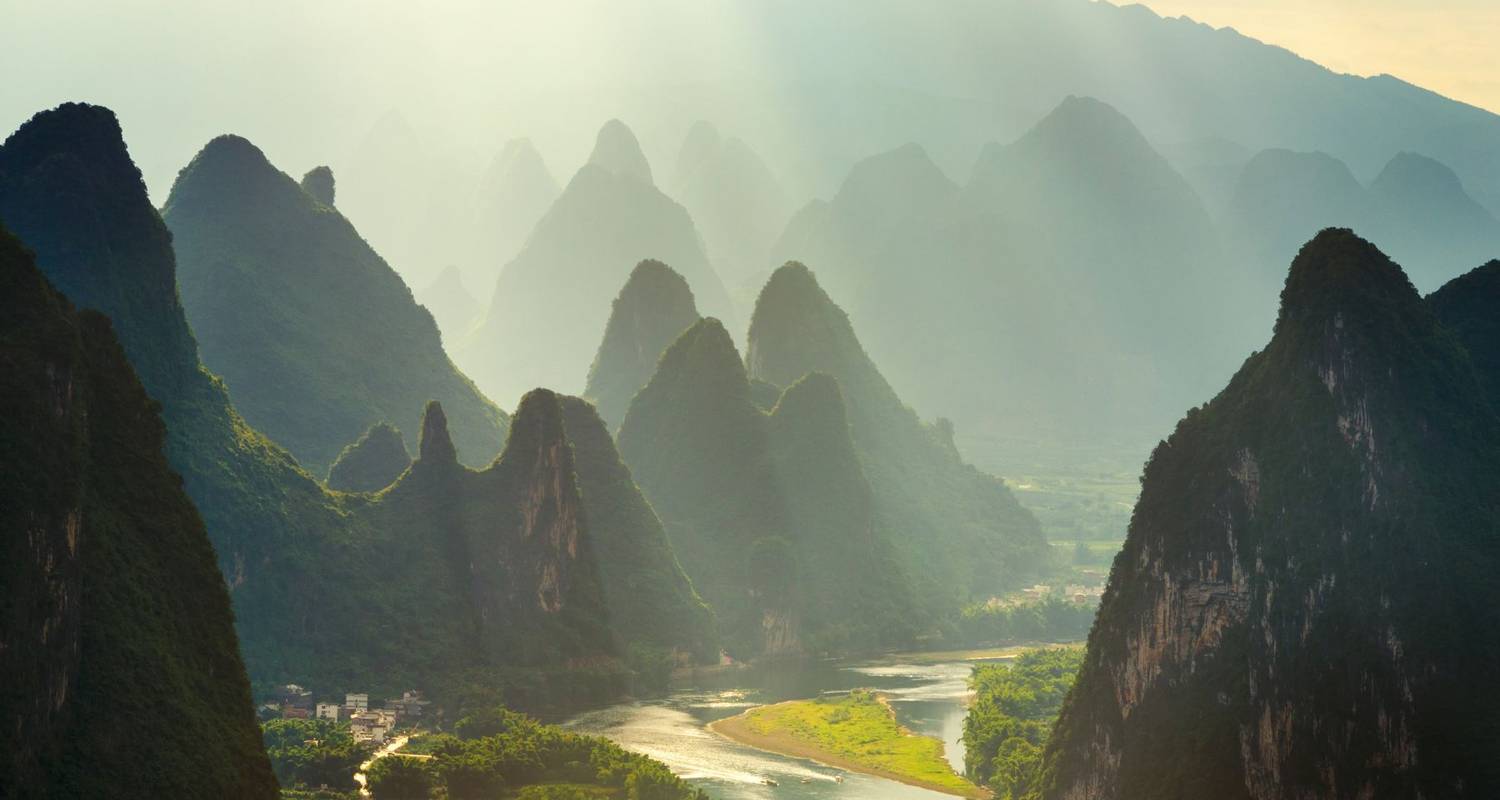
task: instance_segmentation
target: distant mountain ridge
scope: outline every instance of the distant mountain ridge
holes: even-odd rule
[[[485,319],[456,350],[459,361],[480,386],[495,397],[515,396],[538,385],[578,394],[584,389],[577,366],[591,361],[618,286],[638,262],[651,258],[671,265],[686,279],[705,314],[728,315],[731,311],[727,291],[708,260],[688,212],[652,185],[633,135],[616,120],[601,131],[595,155],[577,172],[531,234],[523,251],[505,266],[493,291]]]

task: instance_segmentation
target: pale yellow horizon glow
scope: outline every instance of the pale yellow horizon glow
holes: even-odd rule
[[[1389,74],[1447,96],[1500,114],[1500,66],[1495,55],[1500,44],[1500,0],[1138,0],[1143,5],[1166,17],[1186,16],[1215,27],[1232,27],[1244,35],[1284,48],[1336,71],[1360,75]]]

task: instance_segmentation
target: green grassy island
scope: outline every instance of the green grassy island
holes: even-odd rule
[[[845,696],[793,701],[758,707],[737,716],[711,723],[710,729],[726,737],[760,749],[819,762],[960,797],[989,798],[991,793],[954,772],[946,758],[940,740],[916,734],[898,724],[891,708],[882,696],[867,690],[856,690]]]

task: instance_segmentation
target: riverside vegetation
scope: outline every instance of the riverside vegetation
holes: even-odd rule
[[[914,734],[897,723],[894,713],[885,700],[870,690],[856,690],[842,696],[793,701],[758,707],[739,715],[712,723],[711,729],[739,742],[776,752],[816,760],[834,766],[875,775],[953,795],[965,797],[984,797],[986,792],[953,771],[945,756],[941,740]]]

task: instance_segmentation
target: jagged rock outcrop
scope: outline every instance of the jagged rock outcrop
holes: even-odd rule
[[[638,263],[615,300],[599,349],[589,370],[584,396],[593,402],[611,429],[618,429],[633,397],[650,379],[663,352],[684,331],[699,319],[692,292],[686,281],[666,264],[650,259]]]
[[[324,166],[317,166],[305,173],[299,184],[303,191],[320,203],[330,207],[334,206],[335,194],[335,179],[331,168]]]
[[[1492,574],[1500,563],[1500,521],[1492,499],[1500,464],[1500,423],[1478,384],[1468,354],[1427,308],[1397,264],[1348,230],[1329,229],[1309,242],[1291,265],[1273,338],[1264,350],[1251,356],[1222,393],[1184,418],[1148,462],[1126,545],[1117,558],[1081,671],[1047,748],[1043,796],[1059,798],[1258,798],[1488,797],[1500,789],[1495,694],[1476,690],[1500,665],[1500,651],[1491,639],[1474,635],[1498,622]]]
[[[279,790],[261,743],[226,590],[202,521],[166,460],[164,425],[102,314],[77,310],[47,283],[17,239],[0,227],[0,469],[6,477],[0,484],[0,586],[4,587],[6,613],[0,617],[0,795],[19,798],[128,796],[161,797],[209,794],[227,798],[276,798]]]
[[[611,133],[617,123],[600,132],[600,152],[578,172],[532,232],[522,252],[504,267],[492,295],[485,318],[458,349],[458,357],[466,370],[492,397],[514,397],[534,386],[547,386],[571,393],[582,392],[580,366],[590,362],[610,313],[611,301],[631,269],[642,260],[655,259],[670,265],[688,281],[701,311],[723,317],[731,312],[727,292],[705,254],[699,236],[686,210],[649,183],[609,144],[629,133]],[[638,153],[631,136],[629,152]]]
[[[793,261],[776,270],[762,291],[750,327],[746,364],[750,376],[778,385],[791,385],[810,373],[821,372],[836,378],[847,407],[852,440],[874,493],[875,512],[904,561],[919,600],[936,608],[949,607],[1018,585],[1042,566],[1048,549],[1036,519],[1019,505],[1003,482],[964,463],[948,435],[924,423],[899,398],[862,347],[847,316],[823,290],[808,267]]]
[[[441,415],[428,414],[420,447],[422,456],[395,486],[378,496],[330,493],[236,413],[224,386],[198,363],[191,334],[175,297],[175,265],[168,235],[128,157],[114,116],[106,109],[70,105],[38,115],[0,148],[0,216],[21,223],[23,239],[33,242],[41,271],[63,277],[90,306],[118,321],[116,332],[166,423],[166,455],[202,516],[231,596],[245,664],[257,682],[295,682],[329,691],[360,685],[387,691],[418,684],[441,689],[471,684],[479,669],[488,685],[508,682],[506,668],[525,661],[561,693],[572,692],[570,665],[585,669],[589,686],[620,665],[609,655],[634,641],[610,627],[608,610],[581,601],[577,612],[598,617],[522,628],[497,627],[488,638],[501,644],[476,649],[476,607],[470,600],[466,550],[453,547],[472,534],[506,537],[516,530],[523,481],[507,479],[503,490],[465,489],[474,473],[461,466]],[[423,504],[388,499],[401,487],[406,498],[423,486],[437,487]],[[528,593],[514,582],[482,591]],[[498,581],[505,575],[491,571],[474,579]],[[529,696],[518,692],[507,699],[524,703]],[[173,746],[166,736],[154,746]]]
[[[412,461],[400,431],[387,423],[382,422],[374,425],[358,440],[345,447],[331,466],[325,483],[331,489],[348,492],[376,492],[390,485],[409,467]]]
[[[223,377],[246,420],[292,452],[311,471],[322,474],[342,447],[376,422],[386,420],[408,430],[415,429],[417,412],[428,399],[441,399],[453,420],[462,459],[476,465],[487,463],[500,450],[507,418],[449,362],[432,316],[414,301],[411,291],[338,211],[318,203],[267,161],[259,149],[239,136],[221,136],[208,143],[179,175],[162,215],[173,233],[183,305],[193,324],[205,365]]]

